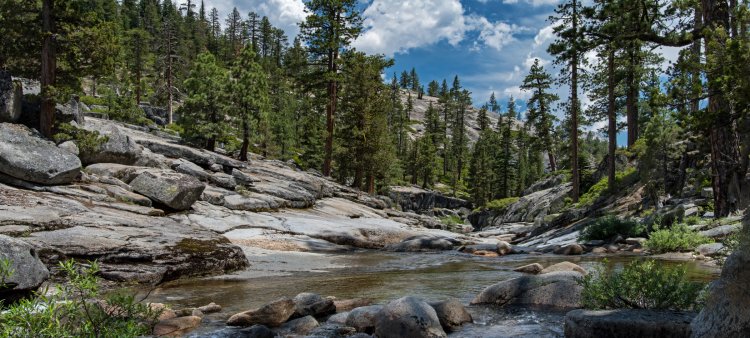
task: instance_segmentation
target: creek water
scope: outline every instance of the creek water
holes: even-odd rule
[[[208,315],[202,326],[191,333],[190,337],[231,337],[237,332],[224,326],[224,322],[231,314],[257,307],[281,297],[293,297],[300,292],[312,292],[341,299],[364,297],[381,304],[408,295],[420,297],[428,301],[439,301],[454,297],[466,305],[484,288],[500,281],[520,276],[513,268],[536,262],[545,266],[564,261],[572,261],[590,271],[598,265],[605,264],[618,270],[627,262],[645,257],[641,256],[608,256],[605,262],[604,257],[587,255],[581,256],[513,255],[501,257],[482,257],[453,252],[431,253],[391,253],[367,251],[343,254],[318,255],[313,260],[309,256],[267,255],[256,261],[251,257],[251,266],[248,270],[225,276],[171,282],[151,291],[147,301],[167,303],[174,308],[195,307],[214,302],[224,307],[221,313]],[[551,309],[512,308],[500,308],[493,306],[469,306],[469,310],[475,322],[450,335],[455,337],[562,337],[564,312]],[[661,259],[663,265],[686,264],[690,280],[710,281],[718,277],[719,270],[703,264],[699,261],[680,261]],[[322,258],[327,264],[316,266]],[[286,271],[283,265],[290,265]]]

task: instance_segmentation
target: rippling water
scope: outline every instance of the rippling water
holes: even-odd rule
[[[512,271],[516,267],[535,262],[547,265],[566,260],[574,262],[589,270],[602,262],[602,257],[588,256],[569,257],[557,256],[515,255],[493,258],[468,255],[454,252],[440,253],[402,253],[361,252],[347,254],[329,255],[325,257],[333,268],[316,272],[294,271],[284,276],[257,276],[262,274],[254,270],[256,266],[269,266],[295,263],[304,267],[305,261],[304,255],[293,263],[286,258],[275,261],[273,255],[267,257],[263,264],[252,264],[251,268],[237,274],[212,278],[181,281],[168,284],[151,291],[149,301],[167,303],[176,308],[201,306],[213,302],[225,307],[221,313],[208,316],[207,324],[193,332],[191,336],[228,336],[232,332],[224,330],[224,320],[234,313],[257,307],[280,297],[292,297],[301,292],[312,292],[341,299],[361,297],[371,298],[378,304],[408,295],[420,297],[428,301],[437,301],[455,297],[465,304],[484,288],[497,282],[522,275]],[[564,313],[550,310],[521,308],[499,308],[491,306],[473,306],[468,308],[475,320],[475,324],[465,326],[462,330],[451,335],[459,337],[561,337]],[[695,261],[687,261],[690,279],[710,281],[718,276],[718,270],[704,266]],[[619,256],[609,258],[606,263],[617,269],[630,260],[643,258],[639,256]],[[665,264],[678,264],[673,261],[661,261]]]

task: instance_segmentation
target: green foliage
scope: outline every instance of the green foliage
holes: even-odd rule
[[[80,97],[80,102],[85,104],[89,106],[90,107],[93,105],[106,105],[106,103],[105,99],[97,97],[89,96],[85,95]]]
[[[584,194],[580,198],[577,207],[588,207],[592,205],[601,197],[607,195],[605,194],[615,191],[610,189],[609,190],[607,177],[603,177]],[[630,168],[616,173],[616,185],[615,189],[625,186],[627,183],[632,181],[637,176],[637,172],[635,168]]]
[[[511,205],[515,203],[519,200],[519,197],[507,197],[509,198],[496,199],[491,201],[486,204],[484,208],[491,211],[497,212],[501,212],[507,209]]]
[[[649,239],[645,242],[645,247],[651,251],[657,253],[684,251],[691,251],[701,244],[710,243],[710,239],[689,228],[687,225],[679,224],[667,229],[660,229],[656,226],[654,231],[650,233]]]
[[[4,259],[0,259],[0,290],[2,290],[6,285],[6,279],[10,277],[14,274],[14,270],[12,267],[12,263],[9,259],[3,258]],[[0,305],[2,305],[1,301]]]
[[[440,220],[443,224],[450,227],[450,226],[454,226],[458,225],[463,224],[463,220],[459,217],[454,215],[450,215],[450,216],[441,217]]]
[[[104,98],[105,104],[108,108],[106,113],[109,118],[118,121],[139,125],[151,125],[155,123],[147,118],[145,112],[139,107],[134,98],[128,94],[119,94],[113,90],[108,90]]]
[[[180,107],[181,117],[179,125],[184,131],[181,135],[200,144],[203,144],[212,151],[217,141],[222,140],[228,132],[228,126],[223,111],[224,92],[225,90],[223,84],[227,82],[227,71],[218,64],[212,53],[205,52],[198,55],[190,71],[189,76],[184,82],[184,87],[187,95],[184,105]]]
[[[701,306],[701,294],[706,285],[700,283],[687,281],[686,270],[685,266],[669,267],[659,264],[653,260],[635,261],[628,264],[620,271],[615,271],[599,266],[595,272],[584,277],[578,283],[583,286],[582,297],[582,302],[585,308],[592,309],[615,309],[622,308],[668,310],[698,310]]]
[[[609,240],[618,235],[625,237],[640,237],[645,235],[646,231],[646,226],[632,219],[625,219],[611,215],[600,218],[596,220],[582,231],[580,237],[584,240]]]
[[[57,126],[57,132],[53,137],[54,141],[58,144],[68,141],[74,141],[78,147],[81,153],[92,153],[98,151],[99,147],[108,141],[108,136],[100,136],[99,131],[90,131],[85,129],[79,128],[67,123],[62,123]]]
[[[0,314],[0,337],[133,337],[149,335],[161,313],[135,300],[134,296],[121,293],[103,295],[99,287],[99,280],[96,276],[99,270],[96,262],[90,263],[88,267],[82,267],[70,260],[60,263],[59,267],[67,276],[68,282],[61,284],[58,290],[50,294],[42,293],[31,299],[26,299],[11,305]]]

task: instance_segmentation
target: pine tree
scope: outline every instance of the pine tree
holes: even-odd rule
[[[305,3],[309,15],[300,26],[302,36],[308,44],[310,53],[322,63],[327,66],[319,78],[324,80],[327,89],[326,94],[327,101],[326,110],[326,137],[324,153],[323,175],[330,176],[333,151],[335,113],[338,99],[338,64],[339,54],[348,47],[351,42],[358,36],[362,28],[362,20],[355,0],[312,0]]]
[[[219,66],[214,56],[208,52],[199,54],[184,84],[186,95],[184,105],[180,107],[181,117],[180,124],[186,132],[183,136],[189,139],[200,140],[206,149],[213,151],[218,140],[222,140],[225,136],[227,126],[222,109],[224,90],[222,86],[227,76],[227,72]]]
[[[557,95],[549,92],[551,86],[553,81],[551,77],[539,63],[539,59],[535,59],[529,73],[524,79],[523,84],[519,87],[523,90],[533,92],[527,104],[529,108],[528,115],[528,122],[533,126],[542,150],[547,153],[551,172],[557,171],[557,167],[552,135],[553,122],[555,118],[550,109],[553,103],[558,99]]]
[[[427,95],[433,97],[437,97],[439,94],[439,83],[435,80],[433,80],[428,84]]]
[[[496,143],[495,134],[491,129],[483,129],[480,134],[479,138],[473,146],[472,154],[469,166],[469,172],[468,176],[469,188],[474,204],[478,206],[482,206],[491,201],[494,195],[493,184],[495,180],[493,167],[494,147]]]
[[[480,109],[478,113],[477,120],[477,124],[480,131],[488,130],[490,122],[488,115],[488,110],[487,105],[483,105]]]
[[[268,119],[269,102],[268,95],[269,91],[267,78],[265,73],[256,61],[257,56],[250,45],[243,49],[232,69],[227,89],[232,105],[228,112],[231,116],[241,124],[242,142],[239,159],[246,162],[250,143],[250,130],[252,123],[256,123],[258,133],[262,135],[264,126]]]
[[[418,75],[415,68],[412,68],[410,74],[410,78],[411,90],[415,92],[419,92],[421,86]]]
[[[242,23],[243,21],[241,15],[235,6],[231,13],[230,12],[225,20],[225,33],[228,43],[225,58],[228,61],[233,61],[240,54],[242,47]]]
[[[407,89],[411,89],[411,84],[412,82],[410,74],[405,70],[401,73],[400,80],[400,84],[401,88],[407,90]]]
[[[522,156],[522,152],[526,153],[523,144],[525,140],[523,129],[518,131],[516,140],[513,137],[513,131],[516,115],[516,104],[512,95],[508,101],[507,112],[503,117],[499,118],[497,127],[498,133],[498,148],[495,156],[494,173],[495,181],[493,185],[495,193],[495,197],[504,198],[514,195],[519,189],[516,188],[515,182],[516,176],[519,176],[519,181],[524,181],[526,173],[525,162],[525,155]],[[518,148],[515,147],[518,142]]]

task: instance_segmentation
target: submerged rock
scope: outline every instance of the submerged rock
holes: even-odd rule
[[[471,304],[523,305],[537,305],[561,308],[581,308],[581,287],[576,281],[584,276],[579,273],[570,271],[561,271],[532,276],[524,276],[500,282],[485,289],[472,300]]]
[[[696,314],[691,312],[658,311],[637,309],[620,309],[616,310],[591,311],[587,310],[575,310],[567,313],[565,320],[565,338],[598,338],[602,337],[619,338],[637,337],[642,338],[677,338],[690,337],[691,333],[690,324]]]
[[[279,326],[287,321],[295,313],[295,304],[292,299],[284,297],[267,304],[257,309],[250,310],[236,314],[231,317],[227,320],[227,325],[232,326],[249,326],[257,324],[265,325],[273,327]]]
[[[438,338],[447,336],[441,325],[436,312],[429,304],[415,297],[408,296],[393,301],[384,306],[382,310],[376,315],[375,335],[380,338],[398,338],[402,337],[425,338]]]
[[[2,123],[0,127],[0,173],[20,180],[47,185],[69,184],[79,175],[81,168],[81,163],[78,157],[58,147],[27,127],[21,125]]]

